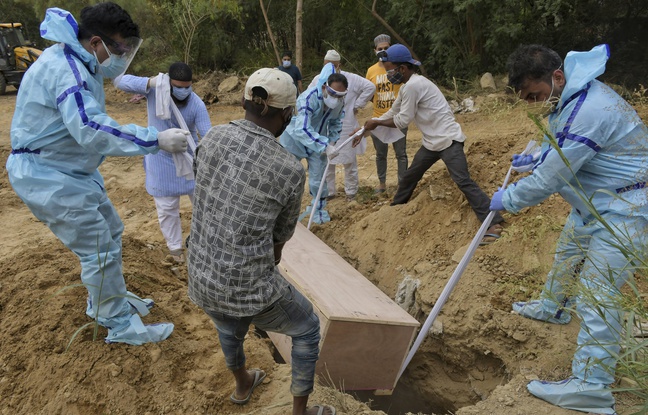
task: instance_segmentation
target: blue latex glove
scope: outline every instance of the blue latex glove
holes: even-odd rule
[[[533,163],[533,156],[531,155],[522,155],[514,154],[512,159],[512,164],[514,167],[518,167],[525,166],[529,164]]]
[[[491,211],[498,211],[505,210],[505,209],[503,205],[502,200],[505,189],[499,188],[497,192],[494,193],[491,199],[490,208]]]

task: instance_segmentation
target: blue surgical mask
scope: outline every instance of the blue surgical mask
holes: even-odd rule
[[[181,101],[182,101],[186,99],[191,95],[192,91],[192,87],[190,86],[185,88],[181,87],[172,86],[172,95],[177,99]]]
[[[291,65],[291,61],[289,60],[283,60],[282,63],[283,67],[286,68],[290,67]]]
[[[93,52],[98,64],[98,70],[104,77],[108,78],[113,79],[125,72],[129,64],[128,59],[124,56],[120,56],[112,54],[107,47],[102,39],[101,41],[109,57],[100,64],[95,51]]]

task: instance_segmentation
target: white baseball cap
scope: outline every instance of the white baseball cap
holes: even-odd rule
[[[276,108],[283,109],[292,106],[294,107],[296,103],[296,96],[297,92],[292,77],[286,73],[275,68],[261,68],[253,73],[248,79],[245,88],[244,95],[245,99],[251,101],[253,96],[252,89],[256,87],[263,88],[268,95],[266,102],[268,106]]]

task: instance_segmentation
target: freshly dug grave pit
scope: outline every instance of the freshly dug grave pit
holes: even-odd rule
[[[476,360],[475,365],[470,368],[445,363],[440,356],[428,353],[423,358],[427,361],[424,365],[408,369],[399,381],[391,396],[378,396],[370,392],[353,391],[349,393],[367,404],[373,409],[381,410],[390,415],[400,415],[408,413],[442,414],[455,413],[459,408],[472,405],[487,398],[494,389],[507,381],[506,370],[502,361],[492,356],[486,356]]]

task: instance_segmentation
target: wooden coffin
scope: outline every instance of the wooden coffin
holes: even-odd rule
[[[323,383],[345,390],[373,390],[388,394],[395,387],[398,372],[406,356],[417,329],[419,323],[323,242],[298,222],[295,234],[284,248],[281,262],[279,266],[281,272],[288,281],[311,301],[320,319],[321,331],[320,355],[316,371]],[[291,337],[275,333],[267,333],[286,362],[291,363]]]

